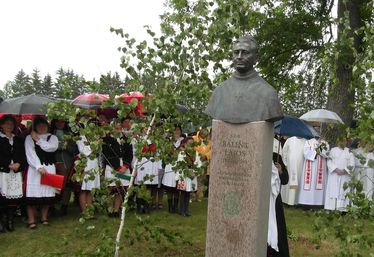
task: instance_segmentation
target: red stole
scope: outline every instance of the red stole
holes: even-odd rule
[[[325,165],[324,158],[319,155],[318,155],[316,160],[317,164],[317,173],[316,190],[323,190],[324,180],[324,175]],[[311,190],[312,186],[312,161],[310,160],[306,160],[305,170],[304,175],[304,185],[303,189],[308,191]]]

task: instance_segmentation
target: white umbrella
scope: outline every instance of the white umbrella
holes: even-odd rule
[[[339,124],[337,123],[343,124],[343,122],[339,115],[334,112],[324,109],[314,109],[316,110],[312,110],[304,114],[299,118],[301,119],[310,122],[330,123],[334,123]]]

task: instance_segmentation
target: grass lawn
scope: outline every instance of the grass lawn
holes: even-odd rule
[[[107,231],[110,236],[115,237],[119,223],[119,219],[110,219],[103,215],[97,215],[96,219],[88,221],[83,225],[79,223],[79,211],[77,207],[70,207],[68,216],[50,218],[50,226],[39,225],[37,230],[30,230],[17,218],[16,231],[12,233],[0,234],[0,256],[8,257],[31,256],[83,256],[88,252],[94,252],[102,239],[103,231]],[[138,241],[130,246],[124,238],[124,248],[121,252],[121,256],[157,257],[178,256],[204,256],[207,200],[204,199],[201,203],[191,203],[191,209],[192,217],[185,218],[175,214],[169,214],[166,210],[153,212],[149,217],[152,224],[184,234],[182,238],[190,243],[185,243],[180,240],[173,244],[162,239],[158,245],[154,240],[148,241]],[[286,208],[286,217],[288,228],[291,232],[290,249],[292,257],[333,257],[336,250],[333,244],[324,241],[317,251],[313,243],[313,213],[296,209]],[[126,228],[131,229],[137,225],[137,220],[133,212],[129,212],[127,219]],[[111,256],[106,253],[102,253],[95,256]],[[147,218],[146,214],[140,217]]]

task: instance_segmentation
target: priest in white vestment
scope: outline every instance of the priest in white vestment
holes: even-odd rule
[[[303,168],[304,160],[304,147],[306,140],[302,138],[296,137],[289,137],[285,143],[283,149],[283,159],[288,171],[289,175],[289,184],[282,186],[281,193],[283,203],[290,205],[294,205],[297,204],[297,193],[302,172]]]
[[[355,172],[358,176],[363,185],[363,193],[365,193],[367,199],[371,200],[373,199],[374,183],[374,168],[373,168],[369,166],[369,162],[373,162],[374,160],[374,156],[373,149],[369,149],[369,151],[362,147],[358,147],[360,148],[354,150],[355,162]]]
[[[324,209],[329,210],[333,210],[346,211],[346,207],[348,206],[349,202],[347,195],[350,188],[344,189],[344,184],[350,181],[350,173],[354,170],[355,162],[354,156],[347,147],[340,145],[331,149],[327,163],[329,172],[327,186]]]
[[[304,157],[304,162],[298,189],[298,204],[313,206],[324,206],[324,201],[327,173],[327,163],[326,165],[327,154],[329,147],[328,143],[324,141],[319,138],[317,139],[313,138],[305,142],[303,151]]]

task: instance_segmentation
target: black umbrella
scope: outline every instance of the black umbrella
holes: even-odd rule
[[[290,137],[295,136],[304,138],[309,139],[316,137],[318,134],[313,127],[304,121],[296,117],[286,115],[282,118],[284,119],[279,120],[274,123],[274,133],[281,136],[288,136]],[[277,162],[279,162],[280,141],[279,140]]]
[[[291,136],[289,137],[295,136],[303,138],[310,139],[315,137],[319,135],[315,129],[310,125],[304,121],[296,117],[286,115],[284,118],[274,123],[274,130],[275,134],[283,136]]]
[[[47,112],[47,104],[55,101],[54,98],[34,94],[13,98],[7,99],[0,103],[0,114],[7,114],[27,116],[38,115],[45,115]]]

